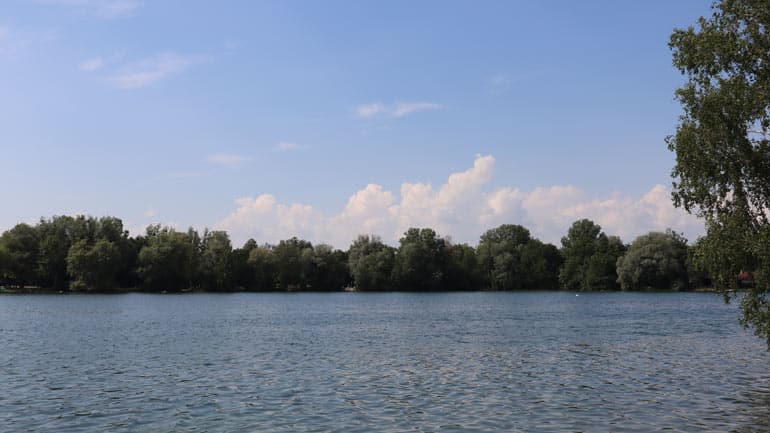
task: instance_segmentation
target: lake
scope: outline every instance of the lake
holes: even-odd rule
[[[121,432],[205,431],[210,432],[321,432],[624,431],[770,431],[770,357],[761,340],[739,326],[737,305],[725,305],[719,295],[704,293],[584,293],[552,292],[411,293],[108,295],[0,295],[0,431]]]

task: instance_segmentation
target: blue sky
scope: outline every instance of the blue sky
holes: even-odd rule
[[[669,189],[673,158],[663,139],[674,131],[679,110],[672,93],[684,80],[672,66],[667,41],[673,28],[687,26],[710,11],[707,1],[593,2],[554,1],[454,2],[349,2],[114,0],[6,0],[0,10],[0,203],[0,229],[51,214],[119,215],[134,233],[150,222],[227,229],[238,244],[250,236],[263,243],[295,235],[344,247],[356,233],[375,232],[392,244],[408,226],[429,225],[459,241],[475,243],[481,231],[503,222],[523,224],[544,240],[556,242],[575,218],[590,217],[628,242],[640,233],[672,227],[693,237],[702,232],[702,223],[670,207]]]

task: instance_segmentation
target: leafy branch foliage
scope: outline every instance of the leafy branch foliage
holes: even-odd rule
[[[737,274],[748,271],[754,275],[754,285],[742,298],[743,324],[751,327],[770,344],[770,217],[770,30],[770,0],[722,0],[714,3],[711,17],[701,17],[695,26],[673,31],[669,44],[673,52],[673,63],[688,80],[675,94],[683,109],[675,134],[667,138],[669,149],[676,153],[676,163],[672,171],[674,204],[705,218],[707,230],[706,238],[698,243],[700,251],[693,256],[698,267],[708,270],[717,286],[725,290],[727,300],[731,289],[737,289]]]

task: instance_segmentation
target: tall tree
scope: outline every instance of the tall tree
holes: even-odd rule
[[[558,288],[558,271],[561,264],[561,256],[554,245],[545,244],[532,236],[526,228],[519,225],[509,224],[503,224],[484,233],[479,241],[478,253],[479,267],[486,284],[494,290],[550,289]]]
[[[563,262],[562,256],[558,249],[553,245],[549,243],[544,243],[537,239],[532,238],[521,250],[521,262],[524,268],[530,270],[525,275],[524,284],[526,289],[551,290],[559,289],[559,272]]]
[[[482,272],[489,287],[496,290],[516,290],[524,288],[525,274],[531,271],[524,268],[521,258],[522,249],[532,239],[529,230],[519,225],[505,224],[486,232],[481,236],[478,248],[478,258]]]
[[[70,248],[67,258],[67,270],[72,279],[71,286],[72,290],[93,291],[108,291],[114,289],[118,282],[117,276],[121,265],[121,254],[116,242],[105,239],[99,239],[91,245],[85,238],[77,242]]]
[[[558,251],[553,245],[545,244],[532,237],[528,229],[519,225],[504,224],[496,228],[490,229],[481,236],[477,252],[480,268],[484,276],[487,285],[496,290],[549,289],[558,288],[558,269],[561,263],[561,257]]]
[[[266,291],[276,290],[278,278],[278,262],[272,248],[268,245],[260,246],[250,245],[249,256],[247,262],[251,271],[252,284],[249,288],[253,290]]]
[[[42,286],[64,289],[69,288],[69,276],[67,272],[67,256],[72,245],[76,240],[75,219],[69,216],[55,216],[49,219],[41,219],[36,228],[39,238],[38,272]]]
[[[668,232],[652,232],[638,237],[632,242],[625,255],[617,261],[618,280],[622,290],[683,290],[688,288],[687,257],[688,253],[687,242],[682,236],[668,229]]]
[[[232,261],[231,263],[232,246],[229,237],[225,231],[211,231],[205,230],[201,243],[199,275],[202,287],[211,290],[227,290],[232,288]]]
[[[10,261],[10,257],[8,252],[2,241],[2,239],[0,236],[0,287],[6,284],[8,277],[9,271],[8,269]]]
[[[620,288],[617,283],[616,262],[623,255],[625,247],[619,238],[607,235],[601,231],[601,227],[589,219],[583,219],[573,223],[565,237],[561,239],[564,263],[559,276],[559,280],[563,287],[570,290],[614,290]]]
[[[447,290],[445,285],[449,260],[447,241],[437,235],[435,231],[429,228],[410,228],[399,241],[400,245],[396,254],[394,266],[394,279],[399,288],[405,290]]]
[[[378,236],[361,235],[350,245],[348,256],[349,268],[357,290],[368,291],[386,290],[394,288],[392,278],[395,256],[395,250],[391,247],[384,244]]]
[[[18,224],[11,229],[3,233],[0,241],[3,245],[6,252],[7,260],[7,275],[9,283],[13,285],[22,286],[36,284],[38,281],[37,275],[39,250],[39,239],[38,234],[35,228],[27,224]]]
[[[146,244],[139,252],[138,261],[139,268],[138,272],[146,288],[156,290],[179,290],[192,287],[195,268],[197,252],[195,248],[196,240],[191,238],[190,233],[181,233],[171,228],[155,225],[147,227]]]
[[[231,254],[231,267],[233,288],[249,290],[254,289],[255,281],[254,274],[248,262],[251,251],[257,248],[257,242],[250,238],[243,246],[244,247],[234,249]]]
[[[454,290],[475,290],[482,287],[483,281],[479,266],[476,250],[472,247],[466,244],[451,244],[448,252],[449,260],[446,283],[447,287]]]
[[[603,233],[601,233],[597,240],[596,251],[588,262],[588,267],[586,273],[586,290],[618,290],[620,287],[618,280],[617,269],[617,262],[625,253],[627,248],[618,236],[608,236]]]
[[[348,268],[348,257],[346,253],[335,249],[329,245],[323,244],[318,244],[313,248],[313,252],[311,260],[312,264],[312,268],[309,281],[309,285],[313,290],[330,291],[340,291],[351,283],[350,274]]]
[[[291,239],[285,240],[281,240],[272,250],[276,260],[277,279],[279,287],[286,290],[307,289],[312,271],[313,245],[308,241],[292,237]]]
[[[675,134],[667,138],[668,148],[676,153],[676,163],[672,171],[674,204],[704,218],[707,229],[706,240],[700,243],[701,251],[698,255],[719,287],[729,289],[737,287],[736,277],[740,271],[752,271],[755,277],[755,285],[742,298],[743,323],[765,338],[770,348],[770,195],[770,30],[770,0],[722,0],[714,3],[711,17],[701,17],[695,26],[673,31],[669,44],[673,52],[673,63],[688,80],[675,94],[683,109]]]

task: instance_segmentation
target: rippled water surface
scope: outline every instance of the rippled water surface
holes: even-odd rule
[[[95,431],[197,431],[220,432],[249,431],[431,432],[508,431],[770,431],[770,358],[761,341],[737,325],[737,309],[714,294],[542,293],[336,294],[304,294],[0,296],[0,431],[90,432]]]

